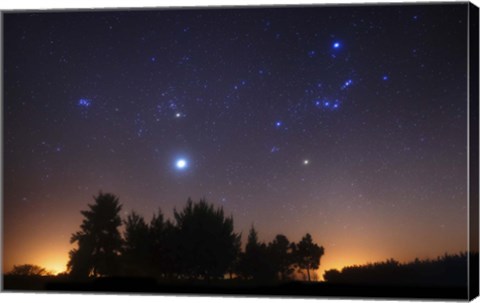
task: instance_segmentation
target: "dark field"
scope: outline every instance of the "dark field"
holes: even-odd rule
[[[173,283],[164,282],[158,283],[155,279],[143,278],[104,278],[87,280],[82,282],[76,282],[64,277],[26,277],[4,276],[4,291],[23,291],[34,292],[38,291],[55,293],[60,292],[74,293],[79,292],[91,292],[108,293],[181,294],[220,295],[263,296],[274,297],[278,296],[313,297],[338,297],[351,298],[356,297],[379,298],[411,298],[434,299],[467,299],[467,287],[411,286],[387,285],[336,284],[324,282],[291,282],[275,284],[265,284],[261,285],[247,281],[228,280],[218,281],[177,281]]]

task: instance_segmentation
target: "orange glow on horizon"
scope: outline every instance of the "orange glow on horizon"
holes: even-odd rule
[[[10,272],[14,266],[17,266],[26,264],[30,264],[39,266],[43,268],[48,272],[54,275],[57,275],[66,271],[67,270],[68,256],[68,249],[63,251],[62,247],[56,247],[49,250],[45,248],[40,249],[37,254],[32,255],[28,254],[18,256],[15,260],[11,260],[10,259],[8,263],[4,263],[3,272],[6,273]]]
[[[50,272],[55,275],[57,275],[66,271],[67,269],[66,265],[68,261],[68,258],[51,258],[53,259],[48,259],[40,264],[40,266],[45,268],[48,272]]]
[[[446,230],[442,237],[432,237],[432,231],[435,227],[434,222],[426,221],[421,224],[415,224],[405,225],[401,220],[394,218],[388,219],[380,213],[372,212],[367,213],[339,214],[330,218],[332,222],[348,222],[348,226],[334,227],[335,223],[319,225],[320,218],[315,216],[306,217],[303,224],[286,226],[277,225],[269,226],[270,220],[254,220],[260,241],[267,243],[273,239],[277,233],[284,233],[291,242],[298,242],[307,232],[311,233],[314,242],[325,248],[325,254],[321,257],[319,269],[315,272],[318,280],[322,282],[325,271],[333,269],[341,270],[345,267],[383,261],[392,258],[400,262],[412,261],[416,258],[422,259],[435,258],[446,253],[457,253],[466,250],[467,238],[458,236],[462,234],[461,226]],[[46,217],[36,221],[36,231],[35,236],[23,225],[17,225],[12,221],[5,235],[5,247],[3,261],[4,274],[13,269],[13,265],[31,264],[38,265],[55,274],[65,272],[69,257],[68,251],[77,245],[69,244],[69,235],[78,230],[82,219],[80,211],[86,207],[79,207],[78,210],[69,210],[70,216],[53,213],[52,216],[58,216],[62,220],[50,220]],[[236,231],[243,234],[242,244],[245,244],[251,217],[245,218],[234,213],[234,217],[240,218],[236,221]],[[147,210],[142,215],[147,218],[151,213]],[[134,205],[125,206],[125,209],[135,209]],[[451,240],[445,243],[445,237]],[[302,275],[297,277],[302,280]]]
[[[364,256],[359,255],[359,254],[351,256],[347,256],[347,255],[339,252],[335,252],[335,255],[331,256],[326,255],[322,256],[319,269],[316,271],[319,281],[324,281],[323,275],[327,271],[335,269],[341,271],[344,267],[356,265],[363,265],[372,262],[372,255],[368,256],[368,254]],[[374,261],[382,261],[382,259]]]

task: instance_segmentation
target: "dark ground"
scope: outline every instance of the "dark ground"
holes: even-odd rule
[[[111,293],[178,294],[194,294],[205,295],[209,294],[276,297],[280,296],[289,297],[336,297],[351,298],[355,297],[378,298],[406,298],[439,299],[467,299],[467,287],[428,286],[360,285],[334,284],[322,282],[291,282],[280,284],[260,284],[249,281],[227,280],[211,282],[201,281],[177,281],[173,283],[157,283],[155,279],[143,278],[106,278],[94,279],[82,282],[75,282],[63,277],[48,277],[4,276],[4,291],[37,291],[50,293],[63,292],[69,293],[82,292]]]

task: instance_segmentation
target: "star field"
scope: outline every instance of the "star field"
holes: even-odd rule
[[[80,223],[80,212],[99,190],[118,195],[125,211],[135,210],[148,218],[159,208],[168,216],[189,198],[205,198],[233,214],[236,230],[246,235],[252,223],[258,228],[262,240],[270,241],[279,232],[296,241],[307,231],[326,248],[322,269],[358,262],[375,261],[393,257],[404,260],[466,250],[467,99],[466,94],[466,4],[434,5],[315,7],[74,12],[62,13],[30,12],[5,14],[4,39],[4,161],[5,267],[20,263],[44,263],[68,257],[69,237]],[[18,238],[32,239],[19,245]]]

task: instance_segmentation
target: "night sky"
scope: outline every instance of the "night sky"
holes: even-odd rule
[[[203,197],[233,215],[235,230],[243,233],[243,244],[252,223],[263,241],[271,241],[278,232],[297,242],[308,231],[316,242],[326,248],[320,270],[393,258],[405,261],[467,250],[467,3],[451,5],[407,6],[368,6],[267,8],[10,13],[4,14],[4,141],[3,145],[4,175],[4,271],[10,270],[14,264],[34,263],[59,272],[66,269],[71,234],[79,229],[82,218],[80,213],[100,190],[118,195],[123,206],[122,216],[134,209],[149,220],[159,208],[170,218],[174,207],[181,210],[189,196],[196,201]]]

